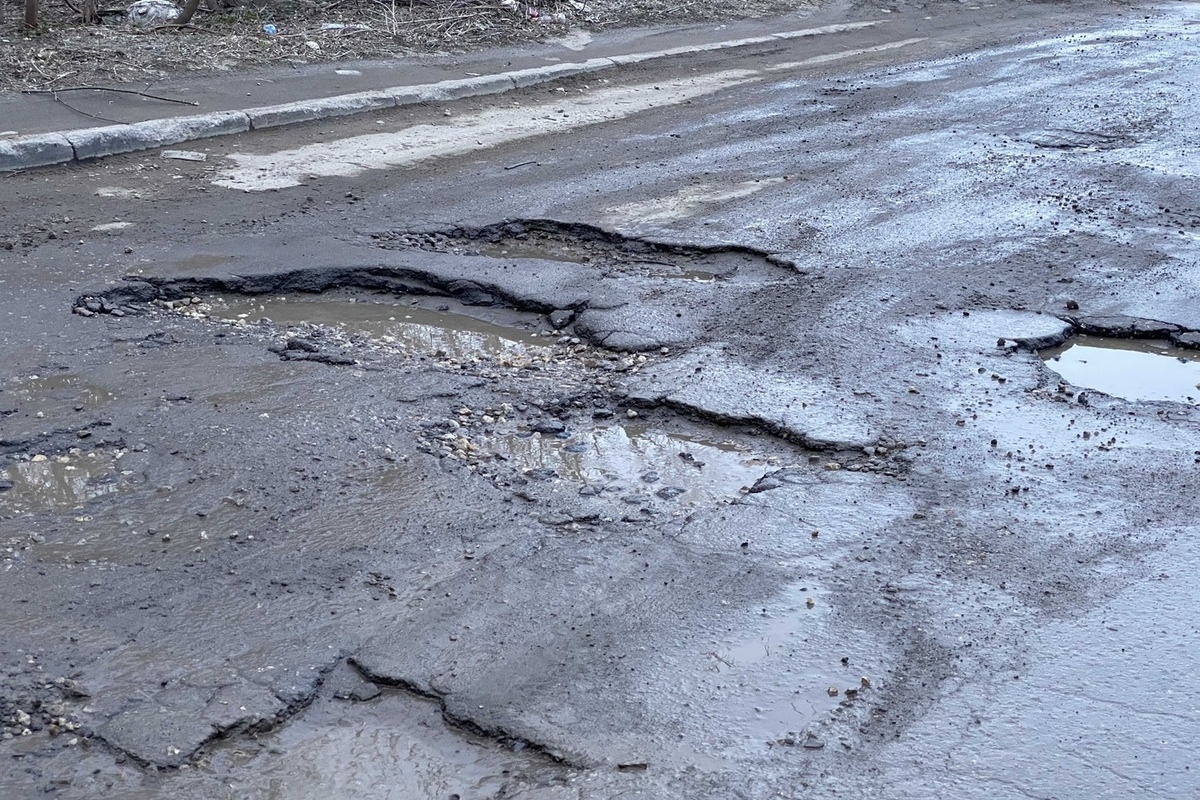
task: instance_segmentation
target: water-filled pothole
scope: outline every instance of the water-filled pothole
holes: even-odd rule
[[[357,334],[413,352],[442,356],[463,358],[484,355],[499,356],[548,347],[553,341],[536,335],[542,319],[538,315],[497,308],[478,309],[468,307],[444,297],[375,295],[367,296],[350,292],[328,292],[318,295],[295,295],[272,297],[215,296],[207,301],[207,313],[213,318],[251,323],[268,320],[278,325],[291,326],[308,324],[334,327],[352,336]]]
[[[779,457],[767,457],[734,440],[661,430],[632,422],[624,424],[601,424],[583,431],[541,432],[527,430],[463,431],[441,442],[445,453],[478,465],[501,465],[532,482],[563,480],[580,485],[580,495],[609,498],[636,505],[662,501],[683,503],[735,498],[762,476]]]
[[[590,225],[536,219],[509,221],[481,227],[460,227],[449,230],[428,232],[398,231],[375,232],[371,235],[377,246],[389,249],[412,249],[506,259],[535,259],[590,265],[616,273],[656,278],[678,278],[709,281],[738,275],[778,273],[780,268],[791,268],[791,264],[754,249],[736,246],[704,246],[659,242],[630,237]]]
[[[1151,340],[1135,340],[1076,335],[1061,346],[1043,351],[1041,355],[1047,366],[1073,385],[1093,389],[1113,396],[1136,401],[1172,401],[1200,405],[1200,352],[1176,347],[1165,341]]]
[[[102,451],[95,451],[87,454],[80,453],[51,457],[39,455],[28,461],[16,462],[0,470],[0,512],[5,516],[13,516],[48,509],[79,507],[94,499],[117,491],[118,476],[113,455]]]
[[[55,401],[89,407],[97,406],[114,399],[114,393],[107,389],[91,382],[77,374],[68,372],[57,372],[49,374],[37,374],[12,379],[9,384],[9,389],[15,397],[21,400],[35,402]]]

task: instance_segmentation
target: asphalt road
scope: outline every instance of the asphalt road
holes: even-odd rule
[[[839,11],[882,24],[850,33],[713,54],[530,91],[203,142],[207,162],[166,161],[154,153],[0,177],[0,332],[0,797],[241,798],[1187,798],[1200,794],[1191,754],[1200,731],[1196,688],[1198,413],[1194,402],[1130,401],[1062,381],[1036,353],[1081,332],[1192,344],[1200,327],[1200,217],[1195,120],[1200,119],[1197,4],[957,4]],[[1182,348],[1151,368],[1191,368]]]

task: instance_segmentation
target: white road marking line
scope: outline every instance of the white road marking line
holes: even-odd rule
[[[757,71],[735,70],[676,81],[599,90],[586,96],[568,98],[535,107],[499,108],[448,119],[445,123],[417,125],[403,130],[357,136],[331,142],[317,143],[266,155],[232,154],[228,157],[239,166],[219,172],[214,185],[246,191],[260,191],[301,185],[307,175],[334,176],[354,176],[368,170],[407,166],[435,157],[462,154],[546,134],[569,131],[597,123],[617,120],[649,109],[672,106],[749,81],[762,74]]]

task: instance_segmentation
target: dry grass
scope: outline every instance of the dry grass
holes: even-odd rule
[[[283,65],[401,56],[406,54],[464,50],[550,38],[576,28],[759,16],[805,5],[804,0],[648,0],[638,3],[619,0],[535,0],[535,18],[523,0],[515,8],[501,0],[277,0],[271,3],[253,2],[219,12],[199,12],[188,28],[138,32],[124,23],[124,2],[100,10],[118,12],[104,15],[105,24],[83,25],[64,0],[43,0],[39,31],[22,31],[23,0],[0,0],[0,89],[42,89],[84,84],[148,84],[182,72],[218,73],[248,66]],[[276,25],[277,35],[266,35],[261,28],[268,23]],[[321,30],[324,23],[344,23],[343,29]]]

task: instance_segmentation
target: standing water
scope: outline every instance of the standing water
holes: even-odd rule
[[[1041,355],[1047,366],[1072,385],[1093,389],[1115,397],[1138,401],[1169,401],[1200,404],[1200,351],[1181,349],[1161,340],[1133,340],[1077,335],[1061,346],[1043,351]]]

